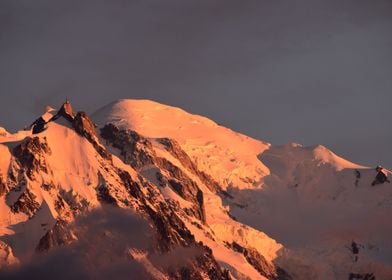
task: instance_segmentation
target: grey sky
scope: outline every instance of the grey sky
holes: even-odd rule
[[[104,1],[78,0],[1,0],[0,5],[0,125],[14,131],[31,122],[46,104],[58,105],[67,95],[78,109],[90,112],[118,98],[147,98],[186,109],[191,112],[207,116],[224,125],[254,137],[277,144],[282,144],[292,141],[308,145],[323,144],[350,160],[369,165],[382,164],[392,168],[392,130],[390,126],[392,112],[392,0],[301,0],[297,1],[169,0],[108,0]]]

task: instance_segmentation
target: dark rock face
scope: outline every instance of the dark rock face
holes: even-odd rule
[[[123,170],[119,169],[118,168],[117,173],[121,180],[121,182],[130,195],[136,199],[144,204],[146,203],[146,200],[145,195],[142,190],[143,186],[140,185],[134,181],[129,173]],[[147,184],[146,185],[148,188],[151,187]]]
[[[284,270],[269,263],[263,256],[258,253],[258,251],[252,248],[247,248],[243,247],[234,241],[231,246],[234,250],[244,255],[248,263],[254,267],[261,275],[269,279],[274,280],[288,280],[292,279]]]
[[[97,188],[97,192],[98,200],[105,203],[117,206],[117,202],[115,198],[111,195],[109,190],[106,184],[104,183]]]
[[[169,153],[179,160],[182,164],[185,167],[189,170],[193,171],[194,174],[198,173],[198,171],[195,165],[188,155],[183,150],[178,143],[178,142],[172,139],[166,138],[162,138],[157,140],[161,143]]]
[[[65,202],[62,197],[58,195],[56,200],[54,202],[55,209],[57,213],[62,214],[65,207]]]
[[[152,223],[153,227],[156,231],[156,243],[153,247],[161,253],[166,253],[178,247],[197,247],[202,254],[194,259],[189,260],[188,264],[180,267],[173,270],[169,270],[170,279],[204,279],[201,274],[206,273],[210,275],[210,279],[230,279],[228,273],[222,270],[214,258],[210,249],[196,242],[194,237],[183,222],[176,213],[176,209],[170,204],[159,198],[160,194],[158,190],[140,177],[141,184],[135,181],[128,172],[121,170],[117,170],[117,173],[120,177],[123,185],[131,196],[135,199],[135,203],[138,205],[136,209]]]
[[[48,231],[40,240],[38,245],[36,249],[39,252],[45,252],[55,247],[59,247],[60,246],[69,244],[76,239],[74,237],[72,233],[73,232],[70,232],[68,224],[64,221],[60,220],[58,220],[53,227],[53,228]]]
[[[15,162],[11,162],[11,163],[8,173],[8,178],[9,182],[13,182],[11,183],[15,184],[17,183],[17,180],[19,173],[17,170]]]
[[[47,191],[49,191],[56,188],[55,184],[52,182],[43,182],[41,186],[41,188]]]
[[[114,147],[120,150],[121,155],[123,158],[124,162],[132,166],[133,168],[138,169],[146,165],[154,164],[154,157],[156,157],[155,153],[153,152],[151,143],[146,139],[137,133],[133,131],[129,130],[121,130],[112,124],[106,124],[101,130],[101,136],[109,143]]]
[[[26,189],[23,193],[17,200],[14,204],[10,206],[12,212],[15,213],[23,213],[32,218],[36,212],[37,212],[40,207],[40,203],[36,202],[36,197],[33,193],[28,190],[30,189]]]
[[[52,153],[46,141],[46,138],[31,137],[27,137],[24,141],[13,149],[13,155],[17,160],[22,168],[25,170],[28,177],[33,180],[34,178],[34,174],[40,171],[48,173],[48,170],[44,155]]]
[[[160,204],[158,211],[154,211],[152,208],[147,206],[145,209],[153,223],[157,231],[158,243],[158,247],[161,252],[168,252],[173,248],[180,246],[187,247],[197,247],[201,253],[194,259],[190,259],[187,264],[173,270],[169,270],[170,279],[203,279],[203,273],[207,273],[210,279],[230,279],[228,273],[222,270],[214,258],[210,249],[200,244],[196,243],[194,237],[174,212],[170,211],[170,208],[165,204]]]
[[[47,129],[46,121],[41,117],[40,117],[31,124],[32,129],[33,127],[32,132],[33,134],[37,134],[42,132]]]
[[[359,184],[359,182],[361,178],[361,173],[360,171],[356,169],[355,172],[355,177],[356,179],[354,184],[356,185],[354,186],[358,186]]]
[[[190,232],[180,218],[172,211],[168,205],[163,203],[159,203],[157,209],[154,209],[146,204],[143,209],[148,215],[152,221],[157,232],[157,248],[162,252],[169,252],[173,248],[179,245],[186,247],[195,244],[194,236]]]
[[[82,198],[77,194],[75,194],[71,191],[66,192],[62,190],[59,194],[60,198],[69,206],[74,216],[75,216],[84,212],[88,210],[90,204],[86,199]]]
[[[181,147],[176,140],[172,139],[165,138],[157,139],[165,148],[171,155],[178,159],[181,164],[195,175],[199,177],[204,184],[212,191],[217,192],[221,190],[221,188],[217,182],[210,176],[204,172],[199,170],[196,165]]]
[[[174,206],[161,199],[160,192],[153,186],[149,183],[145,181],[140,177],[138,178],[141,183],[135,181],[128,172],[121,170],[117,170],[117,174],[120,176],[122,185],[124,186],[130,195],[134,198],[137,205],[137,210],[151,222],[156,232],[156,238],[154,246],[159,253],[166,253],[178,247],[196,247],[202,253],[198,256],[179,268],[177,267],[169,270],[170,279],[202,279],[202,273],[207,273],[207,275],[211,275],[210,279],[230,279],[227,272],[223,271],[216,262],[210,249],[196,242],[194,237],[178,215]]]
[[[163,158],[157,158],[157,166],[162,170],[166,171],[170,177],[166,178],[161,174],[160,180],[164,179],[173,190],[185,200],[193,203],[194,207],[191,209],[188,209],[192,212],[190,214],[205,223],[205,216],[204,199],[203,192],[199,188],[197,184],[184,173],[181,169],[174,165],[170,162]]]
[[[179,245],[182,246],[188,246],[196,243],[193,236],[182,221],[168,204],[158,198],[160,194],[153,186],[146,182],[142,185],[133,180],[129,173],[124,171],[119,170],[119,174],[123,185],[131,196],[136,199],[140,211],[144,213],[154,225],[157,232],[157,247],[160,252],[168,252],[172,248]]]
[[[202,191],[195,185],[193,183],[195,182],[191,181],[189,185],[183,182],[176,180],[170,179],[168,182],[172,189],[177,193],[183,198],[188,201],[190,201],[194,203],[195,207],[194,208],[188,210],[193,210],[191,214],[193,216],[194,216],[200,220],[205,223],[205,216],[204,199]]]
[[[76,132],[88,139],[91,142],[96,136],[95,127],[94,125],[85,112],[78,112],[73,121],[73,126]]]
[[[184,266],[178,269],[169,270],[170,279],[187,280],[191,280],[195,279],[202,280],[206,278],[200,274],[200,270],[204,271],[208,275],[209,279],[221,279],[230,280],[231,278],[229,272],[226,270],[215,269],[219,266],[213,257],[211,249],[203,245],[201,245],[202,250],[198,256],[197,256],[195,261],[191,262],[186,266]]]
[[[96,150],[104,159],[108,160],[112,160],[112,156],[111,155],[103,146],[99,144],[96,133],[94,124],[87,115],[86,113],[82,112],[78,112],[73,121],[72,124],[76,132],[87,139],[93,145]]]
[[[377,184],[382,184],[388,182],[390,182],[388,178],[386,172],[385,174],[383,170],[379,170],[377,173],[377,174],[373,182],[372,181],[372,186],[379,185]]]
[[[188,210],[188,214],[192,215],[203,222],[205,222],[205,214],[203,193],[202,192],[194,181],[189,178],[182,170],[167,160],[163,158],[158,157],[152,147],[151,142],[134,131],[128,130],[121,130],[112,124],[107,124],[101,131],[101,136],[114,147],[120,150],[120,154],[124,159],[124,161],[134,168],[137,169],[147,166],[156,165],[161,171],[165,171],[170,175],[167,177],[160,172],[158,175],[158,180],[162,182],[167,182],[170,187],[179,195],[184,199],[193,203],[194,207]],[[176,153],[180,155],[189,167],[191,165],[195,173],[197,170],[188,156],[177,146]]]

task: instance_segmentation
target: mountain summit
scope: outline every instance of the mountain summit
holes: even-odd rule
[[[0,278],[36,277],[40,279],[53,278],[60,274],[69,278],[120,279],[134,277],[138,279],[391,279],[392,269],[390,236],[392,228],[388,222],[392,209],[392,185],[388,178],[391,172],[381,167],[369,168],[349,162],[322,146],[306,147],[296,144],[277,146],[254,139],[221,126],[204,117],[190,114],[180,109],[147,100],[118,100],[96,111],[91,117],[83,112],[74,112],[68,100],[48,119],[44,119],[44,130],[22,131],[15,134],[0,130]]]

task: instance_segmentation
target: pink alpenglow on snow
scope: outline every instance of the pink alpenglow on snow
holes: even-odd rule
[[[103,279],[113,278],[168,279],[392,279],[392,247],[391,243],[392,185],[389,178],[391,174],[386,168],[365,167],[341,158],[323,145],[305,147],[299,144],[275,145],[243,135],[201,116],[191,114],[180,109],[148,100],[119,100],[101,108],[90,116],[83,112],[74,112],[69,101],[58,107],[45,110],[41,129],[22,130],[12,134],[0,128],[0,279],[23,279],[27,275],[44,279],[54,277],[56,271],[68,277]]]

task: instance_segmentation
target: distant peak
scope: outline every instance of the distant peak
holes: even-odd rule
[[[289,147],[296,148],[303,148],[303,145],[298,143],[292,142],[288,144]]]
[[[325,152],[332,153],[328,148],[324,146],[319,144],[319,145],[314,146],[313,150],[317,151],[321,151],[320,152],[322,151]]]

